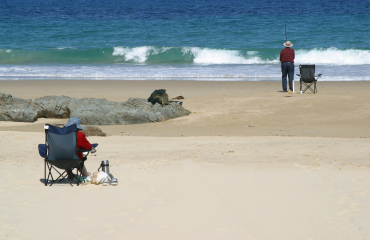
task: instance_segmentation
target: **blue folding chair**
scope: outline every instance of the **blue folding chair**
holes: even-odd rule
[[[76,173],[77,187],[79,184],[81,178],[82,180],[82,171],[84,163],[79,157],[77,153],[80,152],[87,152],[87,156],[92,149],[77,149],[77,133],[78,129],[76,123],[68,127],[61,128],[46,123],[45,127],[45,144],[39,144],[38,147],[40,156],[44,158],[44,169],[45,185],[46,187],[51,179],[50,187],[54,182],[59,180],[61,183],[64,179],[72,186],[73,186],[71,182],[67,179],[68,174],[67,171],[71,171],[76,168]],[[53,168],[59,175],[55,180],[52,173]],[[98,144],[92,144],[94,149]],[[58,169],[64,170],[62,174]],[[48,169],[48,175],[46,175]]]

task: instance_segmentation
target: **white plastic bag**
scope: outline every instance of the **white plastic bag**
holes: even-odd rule
[[[94,172],[93,177],[92,183],[97,185],[102,183],[108,176],[109,178],[108,174],[102,171],[98,172]]]

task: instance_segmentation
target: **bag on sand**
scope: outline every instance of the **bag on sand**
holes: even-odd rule
[[[164,105],[168,105],[169,103],[168,96],[165,89],[158,89],[160,90],[155,90],[148,99],[148,102],[151,102],[153,105],[158,102],[160,104],[163,106]]]
[[[104,182],[104,181],[108,176],[108,174],[102,171],[98,172],[94,172],[93,175],[92,183],[98,185]]]

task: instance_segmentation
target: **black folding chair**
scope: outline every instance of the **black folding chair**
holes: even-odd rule
[[[65,180],[72,186],[74,185],[70,182],[67,177],[68,175],[67,171],[71,171],[76,168],[76,173],[77,187],[79,184],[81,178],[82,180],[82,171],[84,163],[79,157],[77,153],[80,152],[87,152],[87,155],[91,149],[77,149],[77,126],[78,125],[74,124],[68,127],[61,128],[47,124],[46,123],[45,127],[45,144],[39,144],[39,153],[44,159],[44,168],[45,186],[47,186],[50,178],[51,182],[49,186],[50,186],[55,182],[59,180],[59,182]],[[52,168],[59,174],[55,181],[52,173]],[[93,147],[97,147],[97,144],[94,144]],[[48,177],[46,175],[48,169]]]
[[[319,77],[321,77],[322,74],[315,76],[315,65],[301,65],[299,66],[300,70],[300,74],[295,74],[300,77],[300,92],[303,93],[308,90],[309,90],[313,93],[317,93],[316,83]],[[304,87],[303,91],[302,89],[302,84]],[[313,89],[312,87],[313,84]]]

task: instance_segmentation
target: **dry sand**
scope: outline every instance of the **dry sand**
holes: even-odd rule
[[[100,126],[108,137],[89,137],[90,142],[99,142],[98,153],[90,155],[86,164],[89,171],[96,171],[101,161],[108,159],[111,164],[111,172],[119,179],[119,185],[106,187],[93,185],[74,187],[62,182],[46,188],[43,184],[43,159],[38,155],[37,144],[44,142],[43,124],[48,123],[66,123],[68,119],[40,119],[34,123],[0,122],[0,175],[4,181],[0,187],[0,238],[9,239],[247,239],[327,239],[370,239],[370,130],[368,122],[370,115],[369,91],[370,82],[318,82],[318,94],[293,94],[281,93],[281,82],[210,82],[188,81],[0,81],[0,92],[11,94],[16,97],[33,99],[47,95],[64,95],[72,97],[85,97],[104,98],[114,101],[125,101],[130,97],[147,98],[154,89],[166,88],[170,97],[184,96],[183,106],[193,112],[189,116],[159,123],[125,126]]]

